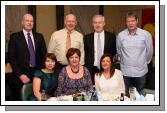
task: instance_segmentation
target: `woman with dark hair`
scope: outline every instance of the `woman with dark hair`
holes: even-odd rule
[[[58,74],[59,70],[58,67],[58,63],[56,57],[53,53],[47,53],[41,66],[41,69],[40,70],[36,70],[34,73],[33,84],[33,96],[30,97],[29,100],[35,100],[33,101],[37,100],[39,101],[44,100],[44,96],[41,94],[44,93],[50,97],[53,96],[54,92],[57,88],[58,82]]]
[[[79,63],[80,61],[81,54],[79,49],[75,48],[70,48],[67,52],[66,56],[69,63],[70,64],[63,68],[62,69],[59,75],[58,81],[58,87],[56,92],[55,90],[55,96],[67,95],[71,95],[83,92],[84,91],[90,91],[92,87],[92,83],[90,74],[87,68],[83,66]]]
[[[107,95],[120,95],[121,93],[125,93],[125,88],[122,72],[120,70],[116,69],[114,69],[113,65],[112,56],[109,54],[105,54],[101,57],[100,62],[100,72],[98,73],[96,73],[95,78],[95,86],[98,94]]]

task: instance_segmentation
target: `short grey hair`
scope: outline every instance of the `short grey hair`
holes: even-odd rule
[[[94,15],[92,19],[92,22],[95,18],[99,17],[103,18],[104,23],[105,21],[105,17],[103,15],[97,14],[99,15]]]

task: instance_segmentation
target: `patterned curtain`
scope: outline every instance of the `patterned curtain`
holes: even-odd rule
[[[72,13],[76,15],[78,23],[77,22],[77,27],[76,29],[84,35],[89,33],[93,32],[92,23],[92,18],[94,15],[99,14],[99,6],[95,5],[91,6],[93,5],[78,5],[74,6],[71,6],[71,9]]]
[[[21,25],[21,21],[24,14],[27,13],[27,8],[28,10],[27,6],[23,5],[6,5],[5,8],[5,52],[7,52],[9,39],[10,38],[10,34],[18,31],[22,29]]]
[[[34,25],[33,30],[36,31],[36,20],[35,22],[36,18],[36,5],[28,5],[28,13],[32,14],[32,15],[34,18]]]
[[[57,30],[59,30],[63,28],[64,26],[64,6],[62,5],[57,5],[56,8],[56,14],[57,26]]]
[[[99,8],[99,14],[104,15],[104,5],[100,5]]]

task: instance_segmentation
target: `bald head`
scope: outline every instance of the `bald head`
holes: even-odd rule
[[[34,23],[33,16],[30,14],[25,14],[23,17],[22,21],[22,25],[23,29],[27,31],[28,32],[32,30]]]
[[[66,16],[64,22],[64,24],[67,30],[70,31],[74,30],[77,23],[76,18],[77,17],[73,14],[69,14],[67,15]]]
[[[76,21],[76,16],[73,14],[69,14],[65,16],[65,20],[68,20],[72,18],[72,19]]]

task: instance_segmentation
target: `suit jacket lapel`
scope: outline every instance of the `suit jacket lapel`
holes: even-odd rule
[[[36,34],[34,33],[36,32],[32,32],[33,34],[34,40],[35,52],[37,49],[37,43],[38,43]]]
[[[24,53],[27,55],[24,55],[28,57],[26,58],[29,59],[29,52],[28,45],[26,41],[26,39],[22,30],[20,33],[20,38],[19,42],[22,46],[20,47],[23,47],[25,51]],[[28,60],[28,61],[29,61],[30,60]]]
[[[21,36],[20,43],[22,43],[25,49],[28,50],[28,45],[26,41],[26,39],[22,30],[20,33]]]
[[[93,57],[94,55],[94,51],[95,53],[94,49],[95,51],[94,44],[94,33],[92,33],[90,38],[91,40],[90,39],[91,44],[90,45],[92,49],[93,53]]]
[[[106,32],[104,30],[104,49],[103,53],[105,53],[105,51],[108,46],[108,37]]]

